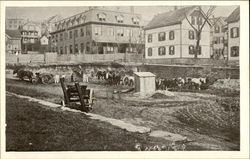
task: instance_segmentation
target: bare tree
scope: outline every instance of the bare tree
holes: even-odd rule
[[[208,24],[208,21],[211,15],[212,15],[215,8],[215,6],[210,6],[206,13],[202,10],[201,6],[198,6],[198,9],[200,13],[198,16],[198,19],[203,18],[204,18],[204,22],[203,20],[202,23],[197,23],[197,25],[192,24],[188,18],[186,13],[185,12],[185,17],[188,22],[190,25],[194,30],[196,34],[196,45],[194,49],[194,58],[197,58],[198,56],[198,54],[200,47],[201,34],[204,27],[207,22]]]

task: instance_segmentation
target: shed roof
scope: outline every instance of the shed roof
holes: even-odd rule
[[[236,21],[240,20],[240,7],[237,7],[228,17],[226,20],[228,23],[236,22]]]
[[[134,72],[134,74],[140,77],[154,77],[157,75],[152,74],[154,73],[148,72]]]

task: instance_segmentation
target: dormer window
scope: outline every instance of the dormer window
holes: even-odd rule
[[[120,15],[116,17],[118,23],[123,23],[123,17],[124,16]]]
[[[139,18],[138,17],[134,17],[133,19],[132,17],[133,24],[138,25],[139,25]]]
[[[85,23],[86,17],[84,16],[80,16],[79,21],[80,25],[81,24]]]
[[[102,13],[98,14],[97,15],[97,16],[100,22],[101,21],[106,21],[106,14]]]

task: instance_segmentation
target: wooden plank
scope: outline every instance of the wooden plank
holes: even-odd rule
[[[60,81],[63,92],[65,101],[65,104],[69,104],[69,100],[70,102],[69,97],[67,91],[66,86],[64,82],[64,78],[60,78]]]
[[[83,97],[83,93],[80,86],[78,82],[76,82],[75,85],[78,92],[80,101],[82,108],[82,110],[86,110],[85,105],[85,103]]]

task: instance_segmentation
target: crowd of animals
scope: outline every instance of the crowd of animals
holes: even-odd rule
[[[166,79],[160,78],[156,79],[156,89],[161,90],[196,90],[203,90],[208,89],[209,85],[213,84],[214,80],[207,78],[196,78],[188,77],[184,78],[180,77],[178,78]]]
[[[71,82],[75,82],[76,76],[80,77],[81,81],[85,82],[89,82],[90,80],[95,78],[99,81],[105,81],[107,84],[112,85],[126,85],[131,87],[134,86],[135,82],[134,80],[134,76],[124,71],[116,70],[104,69],[106,70],[91,70],[93,71],[87,73],[86,71],[72,71],[71,77],[69,77]],[[178,78],[156,78],[156,82],[155,82],[157,91],[158,90],[167,90],[171,91],[182,90],[205,90],[215,81],[208,78],[198,78],[186,77],[184,78],[180,77]],[[17,75],[22,81],[25,78],[29,79],[30,82],[36,82],[46,84],[55,83],[59,83],[60,78],[66,78],[66,75],[59,75],[57,74],[55,75],[47,73],[42,73],[36,72],[34,76],[32,71],[27,70],[18,68],[20,69],[14,69],[13,74],[17,74]]]

